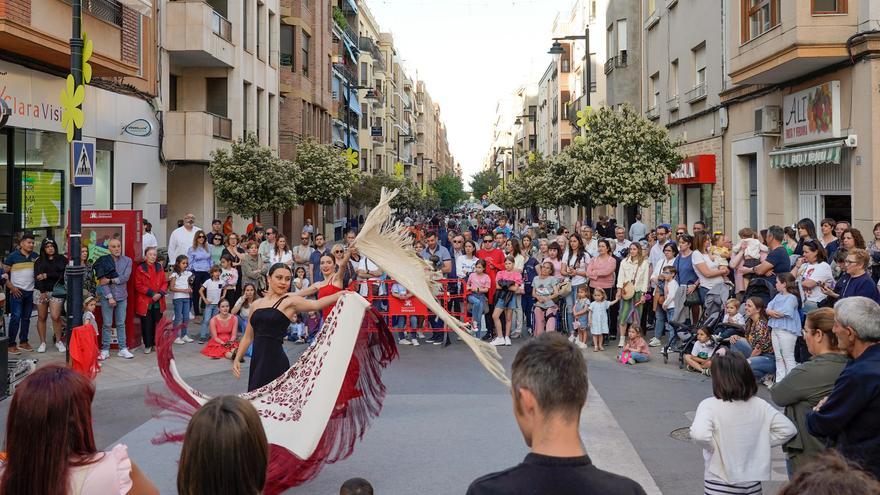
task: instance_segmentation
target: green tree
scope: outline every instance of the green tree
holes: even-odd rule
[[[338,148],[329,145],[321,144],[311,138],[307,138],[298,145],[295,162],[300,171],[300,178],[296,185],[297,194],[299,199],[304,202],[313,202],[324,206],[334,204],[338,199],[348,197],[357,181],[357,174]]]
[[[474,175],[473,178],[469,184],[474,198],[479,201],[482,196],[492,191],[500,184],[501,180],[497,172],[493,169],[489,169],[487,170],[483,170]]]
[[[566,189],[572,192],[573,197],[559,204],[580,204],[578,197],[589,194],[594,204],[606,204],[645,205],[668,196],[669,190],[666,181],[669,173],[674,172],[683,158],[676,148],[677,144],[669,139],[666,129],[652,123],[637,113],[630,106],[625,106],[619,111],[603,108],[586,116],[582,135],[559,155],[557,165],[561,165],[567,184]]]
[[[501,184],[488,193],[488,198],[491,203],[506,209],[516,208],[516,202],[509,190],[502,185]]]
[[[403,184],[403,180],[397,177],[387,175],[383,172],[378,172],[371,175],[361,175],[351,190],[351,205],[358,208],[375,206],[379,201],[382,186],[388,189],[402,188]]]
[[[461,177],[450,173],[441,176],[431,181],[428,193],[432,192],[436,194],[439,208],[446,211],[450,211],[467,198],[463,190],[463,183]]]
[[[300,175],[297,165],[291,161],[279,159],[269,147],[261,146],[253,133],[231,144],[231,149],[219,149],[212,152],[209,172],[213,180],[215,196],[226,205],[230,212],[248,217],[254,216],[263,211],[280,212],[294,208],[298,201],[296,188]]]

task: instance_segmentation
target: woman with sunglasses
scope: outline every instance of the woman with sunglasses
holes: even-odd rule
[[[207,243],[207,236],[204,231],[198,230],[193,237],[193,245],[187,250],[187,254],[189,265],[189,269],[193,274],[193,287],[201,287],[210,277],[209,273],[212,265],[212,259],[210,249]],[[198,291],[194,291],[191,297],[193,314],[198,317],[202,314],[201,303],[201,298]]]

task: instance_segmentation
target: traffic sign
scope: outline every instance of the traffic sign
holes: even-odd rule
[[[71,175],[73,178],[73,185],[79,187],[93,185],[94,177],[95,155],[95,144],[81,141],[73,141],[72,144],[73,173]]]

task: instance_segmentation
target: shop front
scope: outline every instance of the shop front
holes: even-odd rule
[[[69,204],[70,160],[71,149],[61,124],[62,109],[59,100],[65,85],[62,78],[0,60],[0,97],[10,109],[9,119],[0,131],[0,255],[12,249],[15,236],[22,232],[32,232],[39,238],[50,237],[56,239],[64,250]],[[86,85],[84,108],[83,140],[95,143],[94,185],[83,188],[83,208],[103,210],[126,209],[141,210],[158,227],[161,186],[164,182],[159,165],[157,123],[149,104],[141,99]],[[161,228],[153,230],[157,238],[164,239],[165,235]]]
[[[858,143],[856,138],[847,138],[841,130],[840,99],[840,81],[829,81],[783,97],[782,113],[783,129],[782,133],[783,147],[772,150],[769,154],[772,168],[782,170],[789,169],[797,171],[790,178],[797,181],[798,205],[798,217],[819,220],[826,217],[852,222],[851,147]]]
[[[713,193],[716,182],[716,154],[701,154],[689,156],[683,160],[676,171],[669,175],[667,182],[671,187],[670,196],[670,222],[674,228],[678,223],[683,223],[691,227],[695,222],[700,221],[706,222],[710,227],[714,226],[713,219]]]

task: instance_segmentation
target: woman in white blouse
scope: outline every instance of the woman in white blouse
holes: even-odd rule
[[[463,246],[463,254],[459,255],[455,260],[456,266],[456,272],[457,277],[466,281],[468,277],[474,270],[475,265],[479,258],[476,257],[476,244],[471,240],[465,240]]]
[[[797,434],[797,428],[784,414],[762,399],[757,397],[757,383],[748,362],[737,353],[712,358],[711,370],[713,397],[705,399],[698,406],[690,431],[691,438],[703,447],[705,464],[704,475],[704,494],[762,494],[761,482],[771,478],[771,449],[786,442]]]
[[[792,272],[796,274],[796,278],[801,288],[802,312],[806,314],[815,309],[828,297],[822,290],[822,286],[833,287],[834,281],[832,268],[827,262],[826,252],[819,242],[814,240],[809,240],[802,243],[803,255],[797,261]]]

